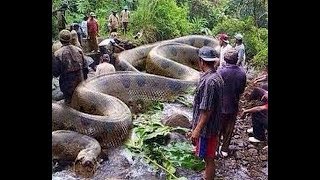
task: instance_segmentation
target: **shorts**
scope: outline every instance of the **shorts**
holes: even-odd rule
[[[210,137],[200,137],[197,142],[196,147],[196,153],[195,151],[196,156],[197,156],[202,159],[206,157],[213,158],[213,159],[215,158],[215,154],[218,142],[218,137],[216,136],[212,136]]]

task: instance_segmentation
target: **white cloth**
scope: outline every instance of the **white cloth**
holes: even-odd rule
[[[120,14],[121,22],[129,22],[129,16],[130,12],[127,10],[128,11],[122,10]]]
[[[224,59],[224,53],[229,49],[233,47],[229,44],[228,43],[225,47],[221,46],[220,51],[220,63],[219,68],[221,68],[221,67],[226,65],[226,61]]]
[[[113,38],[110,38],[106,39],[100,42],[98,46],[100,47],[102,46],[106,48],[109,52],[113,52],[114,48],[113,50],[114,46],[115,42],[116,43],[114,39]]]
[[[105,62],[102,63],[98,65],[97,64],[95,75],[97,76],[103,74],[107,74],[112,73],[116,71],[114,66],[112,64]]]
[[[86,38],[88,36],[87,25],[87,21],[82,21],[80,25],[82,29],[84,34],[85,34]]]

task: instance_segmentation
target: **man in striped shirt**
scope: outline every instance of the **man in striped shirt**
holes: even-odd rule
[[[215,154],[218,142],[219,131],[220,127],[220,117],[222,105],[223,81],[221,76],[216,72],[216,68],[219,63],[219,59],[218,54],[213,48],[206,46],[199,49],[199,67],[203,73],[200,77],[200,80],[196,90],[196,93],[194,98],[193,113],[192,131],[189,135],[193,143],[196,147],[196,155],[201,158],[205,160],[205,172],[204,179],[209,180],[213,180],[215,175],[215,166],[214,162]]]

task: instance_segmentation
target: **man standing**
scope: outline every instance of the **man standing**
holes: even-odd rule
[[[222,78],[216,71],[215,65],[219,62],[218,54],[213,48],[206,46],[199,49],[199,66],[202,72],[204,73],[200,76],[200,80],[196,90],[194,101],[193,109],[192,132],[187,135],[191,137],[192,142],[196,147],[196,155],[200,158],[205,159],[205,175],[204,179],[209,180],[213,180],[215,175],[215,166],[214,162],[216,147],[217,147],[219,131],[220,127],[220,116],[222,105],[223,82]]]
[[[67,23],[65,17],[65,12],[67,8],[67,4],[63,4],[60,9],[57,10],[57,16],[58,24],[58,28],[59,32],[64,29],[66,29],[66,25]]]
[[[226,65],[219,69],[218,72],[222,77],[224,82],[223,93],[222,120],[222,126],[220,135],[219,139],[220,141],[222,136],[222,146],[219,147],[219,154],[224,157],[228,156],[228,149],[236,120],[236,117],[239,110],[239,104],[240,96],[244,91],[246,84],[246,74],[243,69],[236,65],[238,58],[238,52],[235,48],[231,48],[224,53],[224,60],[226,61]]]
[[[86,16],[84,16],[83,20],[80,25],[81,28],[83,32],[83,38],[87,38],[88,37],[87,24],[88,17]]]
[[[221,47],[220,52],[220,63],[219,68],[221,68],[221,67],[226,65],[226,63],[224,59],[224,53],[229,49],[233,47],[229,44],[229,40],[227,39],[229,39],[228,35],[224,34],[220,34],[218,37],[219,39],[219,43]]]
[[[123,33],[126,34],[127,30],[127,28],[130,16],[130,12],[128,10],[128,6],[126,6],[125,5],[124,10],[121,11],[120,16],[121,21],[123,29]]]
[[[89,41],[89,45],[90,51],[93,51],[98,52],[98,47],[97,36],[99,36],[99,26],[97,20],[95,19],[96,15],[95,16],[94,12],[90,12],[90,17],[88,21],[87,22],[88,37]]]
[[[119,25],[119,18],[117,14],[116,15],[117,11],[115,10],[113,10],[111,15],[109,16],[108,20],[110,29],[109,30],[110,35],[112,32],[117,32],[117,29]]]
[[[55,52],[52,64],[52,68],[53,76],[57,77],[60,76],[59,81],[60,88],[64,96],[66,104],[70,104],[73,93],[75,89],[79,83],[87,78],[88,71],[87,66],[83,53],[81,49],[75,46],[70,44],[71,39],[71,35],[70,31],[66,30],[62,30],[59,34],[59,39],[63,46]]]
[[[245,48],[242,40],[243,38],[244,37],[240,34],[236,34],[235,36],[236,44],[235,48],[238,52],[238,60],[236,64],[237,66],[241,66],[244,67],[245,63],[245,57],[246,59],[245,52]]]

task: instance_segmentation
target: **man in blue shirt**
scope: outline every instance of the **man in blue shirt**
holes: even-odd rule
[[[222,77],[224,82],[223,93],[222,119],[222,127],[220,137],[219,139],[221,140],[222,146],[219,147],[219,153],[224,157],[228,156],[228,149],[232,135],[236,119],[237,114],[239,110],[238,109],[240,96],[244,91],[246,84],[246,75],[244,71],[241,67],[237,66],[236,64],[238,60],[238,52],[235,48],[231,48],[225,52],[224,57],[225,62],[226,60],[226,65],[217,71]]]

